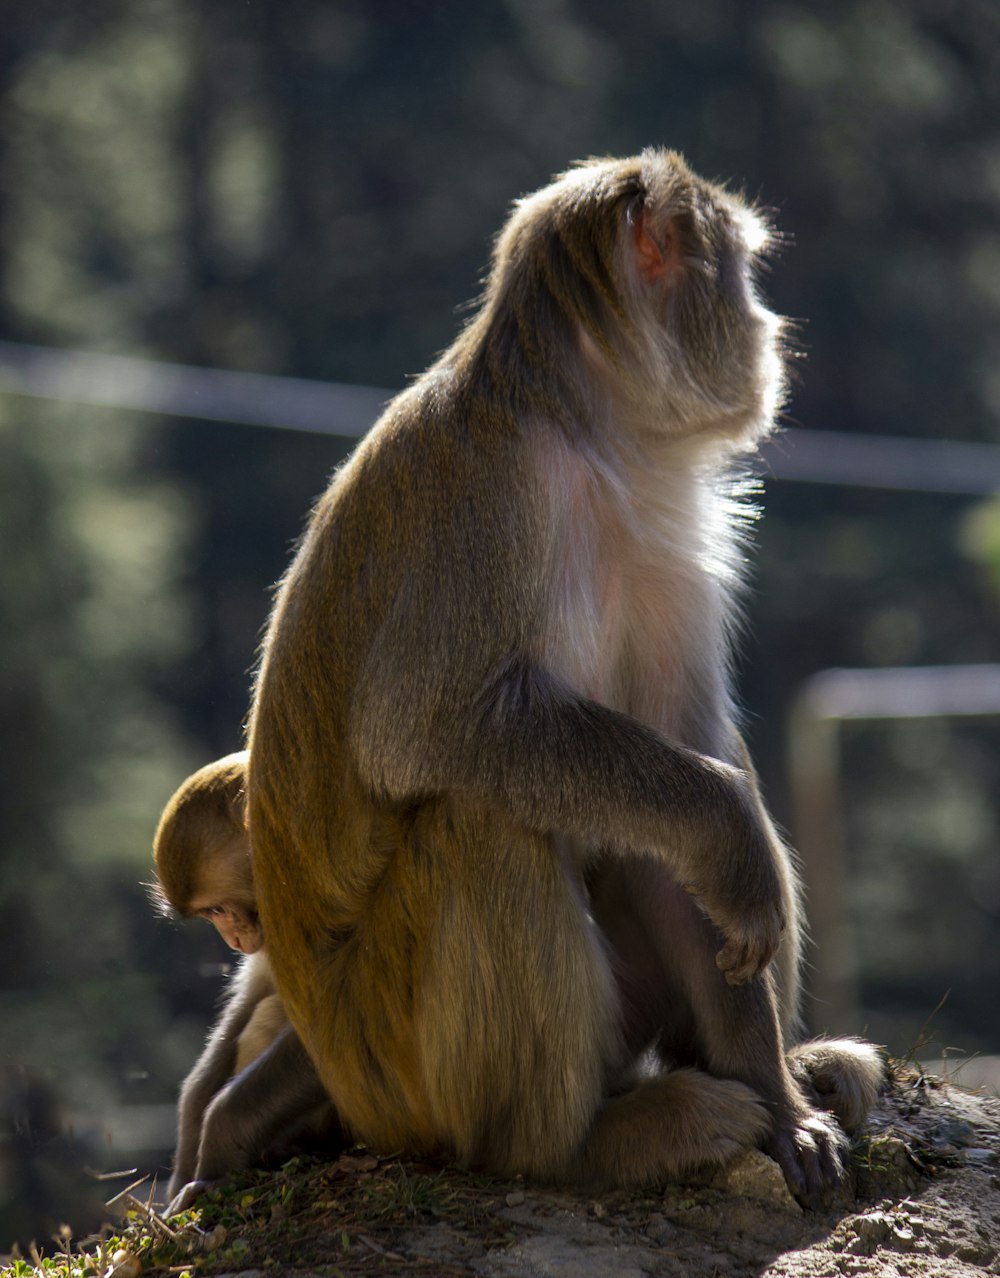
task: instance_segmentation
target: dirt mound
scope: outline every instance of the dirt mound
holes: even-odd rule
[[[679,1278],[837,1278],[842,1274],[880,1278],[960,1278],[1000,1273],[1000,1102],[909,1070],[896,1070],[891,1092],[883,1098],[855,1149],[847,1182],[821,1211],[804,1212],[790,1196],[777,1166],[761,1153],[750,1154],[711,1178],[646,1195],[612,1194],[589,1200],[577,1194],[461,1173],[450,1167],[354,1152],[331,1163],[297,1159],[275,1173],[260,1172],[227,1183],[201,1200],[200,1208],[168,1223],[141,1207],[118,1237],[103,1242],[96,1272],[119,1272],[104,1262],[115,1250],[131,1276],[172,1272],[224,1273],[253,1278],[275,1273],[428,1275],[491,1278],[640,1278],[645,1275]]]

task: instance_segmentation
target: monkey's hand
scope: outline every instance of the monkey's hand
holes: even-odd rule
[[[744,984],[761,973],[776,953],[787,923],[788,889],[782,869],[784,852],[773,844],[771,836],[759,819],[745,774],[734,772],[735,778],[722,831],[714,830],[710,836],[716,846],[691,888],[722,935],[723,943],[715,961],[730,985]]]
[[[752,919],[745,918],[722,928],[725,943],[716,956],[716,963],[730,985],[745,984],[760,973],[774,957],[786,925],[784,910],[778,905],[756,911]]]
[[[187,1210],[199,1196],[214,1185],[214,1181],[196,1179],[186,1183],[171,1199],[163,1215],[167,1218]]]
[[[232,1172],[244,1170],[256,1161],[257,1146],[254,1141],[255,1125],[259,1118],[258,1108],[241,1103],[243,1096],[239,1076],[221,1090],[204,1112],[195,1166],[178,1164],[168,1190],[171,1196],[167,1215],[186,1210],[197,1197]]]

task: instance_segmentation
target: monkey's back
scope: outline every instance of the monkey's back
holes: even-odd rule
[[[334,938],[350,934],[365,914],[399,847],[398,815],[433,797],[422,778],[401,803],[397,794],[410,750],[417,759],[434,720],[478,694],[472,685],[527,641],[542,582],[534,557],[544,534],[544,510],[516,429],[472,428],[456,410],[452,373],[431,373],[394,402],[316,505],[301,546],[279,590],[262,657],[251,727],[248,796],[254,872],[262,918],[280,987],[294,1021],[311,983],[302,978]],[[392,767],[396,797],[388,801],[380,777]],[[491,476],[491,488],[482,492],[483,469]],[[285,909],[288,892],[295,893],[296,909]]]

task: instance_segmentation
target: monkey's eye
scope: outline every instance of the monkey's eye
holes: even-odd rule
[[[226,913],[225,907],[221,905],[212,905],[206,907],[200,911],[203,917],[212,918],[220,916]]]

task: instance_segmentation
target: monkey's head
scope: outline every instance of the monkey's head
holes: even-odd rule
[[[629,160],[588,160],[557,178],[551,185],[519,201],[497,242],[486,307],[509,303],[524,316],[526,295],[533,294],[536,324],[557,324],[568,319],[578,347],[591,370],[651,428],[674,437],[709,436],[744,448],[770,431],[784,391],[780,319],[764,307],[755,288],[754,270],[775,237],[761,214],[737,196],[696,176],[676,152],[650,149]]]
[[[154,862],[158,879],[148,887],[155,906],[167,916],[203,917],[210,921],[231,948],[249,955],[263,946],[263,936],[257,911],[245,817],[246,752],[238,752],[207,765],[186,779],[170,799],[161,817],[154,840]]]

